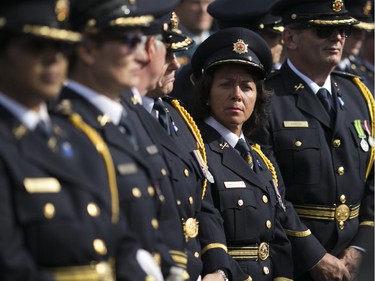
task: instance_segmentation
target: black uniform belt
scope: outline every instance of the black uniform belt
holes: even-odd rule
[[[308,205],[310,206],[300,205],[293,205],[296,211],[301,218],[307,218],[323,220],[334,220],[338,221],[341,229],[344,227],[344,222],[348,220],[353,219],[359,216],[360,204],[352,206],[349,206],[345,204],[340,204],[342,205],[330,207],[318,206],[314,206]]]
[[[262,242],[261,244],[257,244],[253,246],[238,246],[234,247],[228,246],[228,254],[234,259],[244,259],[263,260],[261,261],[266,260],[269,256],[269,244]]]
[[[90,265],[77,266],[61,267],[50,269],[56,281],[115,281],[114,271],[114,267],[108,262],[103,261],[103,262],[98,263]]]

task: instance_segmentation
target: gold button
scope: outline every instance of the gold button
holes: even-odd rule
[[[45,218],[50,219],[54,217],[55,215],[55,206],[51,203],[46,203],[44,207],[44,214]]]
[[[157,219],[152,219],[151,222],[152,226],[154,229],[158,229],[159,225]]]
[[[154,197],[155,193],[155,191],[153,187],[154,186],[148,186],[147,189],[148,192],[151,197]]]
[[[152,255],[154,260],[159,267],[161,266],[161,255],[158,253],[153,253]]]
[[[88,214],[92,217],[98,217],[100,213],[100,210],[98,206],[94,203],[89,203],[87,206],[87,210]]]
[[[239,199],[237,203],[239,207],[240,206],[243,206],[244,203],[242,199]]]
[[[337,139],[333,140],[333,147],[336,148],[340,147],[341,143],[341,140],[340,139]]]
[[[340,201],[341,203],[345,203],[346,201],[346,196],[345,195],[341,195],[340,197]]]
[[[301,147],[302,146],[302,142],[298,140],[295,142],[295,146],[297,147]]]
[[[190,196],[188,200],[189,200],[189,204],[192,205],[193,205],[194,201],[192,197]]]
[[[176,201],[177,205],[181,205],[181,201],[179,200]]]
[[[194,255],[194,257],[199,258],[200,254],[197,252],[195,252]]]
[[[184,169],[184,174],[187,178],[189,175],[189,170],[188,169]]]
[[[265,266],[264,268],[263,266],[263,272],[266,276],[267,275],[270,273],[269,268]]]
[[[266,223],[266,228],[270,229],[272,225],[271,221],[269,220],[267,220]]]
[[[338,175],[340,175],[340,176],[344,175],[345,172],[344,167],[343,168],[342,166],[338,168],[337,171]]]
[[[162,168],[161,170],[161,174],[164,176],[168,175],[167,174],[167,173],[166,169]]]
[[[264,203],[268,203],[268,197],[265,195],[262,196],[262,200]]]
[[[95,239],[93,242],[94,249],[97,254],[101,255],[105,255],[107,253],[107,249],[105,244],[103,240],[99,239]]]
[[[133,187],[132,191],[132,195],[137,198],[140,198],[142,194],[139,188],[137,187]]]

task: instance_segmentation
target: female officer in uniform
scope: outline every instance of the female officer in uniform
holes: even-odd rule
[[[286,210],[278,189],[278,177],[274,165],[262,152],[259,146],[251,143],[245,134],[259,125],[265,119],[266,106],[271,94],[263,88],[263,80],[272,67],[272,56],[264,40],[252,31],[242,28],[229,28],[217,32],[201,44],[194,55],[192,61],[193,72],[197,81],[195,85],[193,115],[200,127],[201,133],[206,146],[207,161],[214,180],[207,188],[207,196],[211,196],[214,204],[221,214],[224,224],[228,254],[237,262],[238,269],[231,272],[230,280],[291,280],[293,272],[291,256],[291,247],[278,219],[279,213]],[[202,259],[214,257],[205,253],[216,246],[208,245],[203,251]]]

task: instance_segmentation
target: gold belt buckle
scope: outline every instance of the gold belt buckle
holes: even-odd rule
[[[258,251],[258,255],[259,259],[263,261],[267,259],[269,256],[269,245],[267,243],[263,242],[259,245]]]
[[[195,238],[198,234],[199,226],[199,222],[194,218],[189,218],[184,222],[183,223],[183,229],[186,236],[190,238]]]
[[[108,262],[101,262],[95,265],[95,271],[97,272],[98,278],[99,281],[113,281],[115,280],[114,275],[112,268]]]
[[[338,206],[335,211],[335,218],[338,222],[339,224],[339,228],[342,229],[344,228],[344,223],[350,216],[350,208],[346,204],[342,204]]]

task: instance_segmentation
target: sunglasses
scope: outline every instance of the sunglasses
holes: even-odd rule
[[[138,32],[130,32],[128,33],[124,33],[120,34],[120,33],[107,34],[96,38],[98,40],[103,42],[104,41],[116,41],[121,43],[122,44],[127,46],[131,49],[135,49],[139,44],[143,42],[142,34]]]
[[[352,28],[350,27],[352,26],[323,26],[325,27],[312,26],[311,28],[316,31],[315,32],[316,36],[321,39],[325,39],[329,38],[333,35],[338,33],[341,37],[346,38],[350,36]]]
[[[72,45],[66,42],[50,40],[36,37],[30,37],[20,37],[18,41],[21,47],[22,48],[26,51],[30,53],[32,53],[39,54],[52,49],[62,53],[65,55],[69,54],[72,51],[73,47]]]

